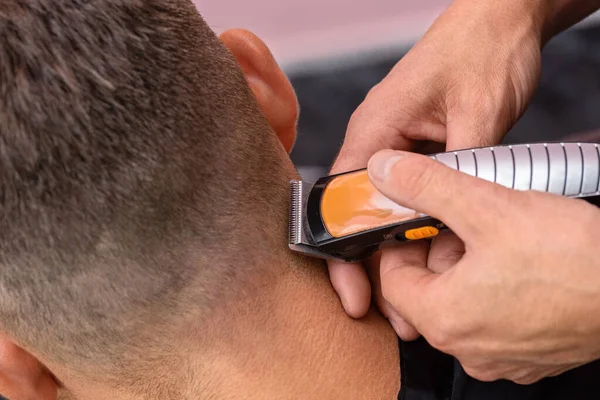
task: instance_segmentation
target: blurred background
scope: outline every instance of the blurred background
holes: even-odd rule
[[[451,0],[379,0],[359,1],[337,0],[195,0],[197,7],[211,27],[218,33],[231,28],[246,28],[258,34],[269,46],[291,80],[297,93],[301,109],[298,140],[291,157],[305,180],[313,180],[326,174],[343,140],[347,123],[352,113],[362,101],[371,87],[378,83],[426,30],[439,14],[450,4]],[[507,135],[505,143],[519,143],[546,140],[559,140],[569,135],[600,129],[600,15],[596,14],[577,26],[555,38],[544,50],[541,82],[533,101],[523,118]]]

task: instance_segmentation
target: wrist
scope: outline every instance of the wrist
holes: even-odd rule
[[[490,18],[498,21],[498,26],[506,32],[520,25],[531,29],[530,33],[539,37],[539,41],[541,46],[548,42],[551,38],[585,18],[600,8],[599,0],[455,0],[451,7],[456,7],[466,9],[479,9],[488,14]]]
[[[544,30],[544,42],[546,42],[556,35],[590,15],[600,8],[600,3],[596,0],[544,0],[549,4],[549,8]]]
[[[494,30],[499,39],[517,36],[521,38],[529,38],[540,44],[540,48],[546,42],[551,23],[555,14],[555,0],[454,0],[451,6],[457,12],[464,14],[463,18],[475,18],[481,26],[488,30]]]

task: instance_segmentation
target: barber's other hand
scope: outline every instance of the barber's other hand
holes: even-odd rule
[[[600,358],[600,258],[597,253],[600,230],[600,210],[584,201],[544,193],[514,191],[451,169],[424,156],[386,150],[376,154],[369,163],[369,174],[373,183],[384,194],[401,205],[423,212],[445,222],[465,243],[465,256],[444,273],[435,273],[427,268],[419,252],[426,254],[427,248],[420,242],[383,250],[380,268],[380,281],[383,297],[435,347],[456,357],[470,376],[483,381],[506,379],[525,385]]]
[[[539,79],[542,20],[540,2],[518,0],[490,1],[458,0],[438,19],[427,33],[395,67],[383,81],[373,89],[351,118],[343,146],[331,172],[338,173],[366,167],[369,158],[376,152],[383,149],[410,150],[415,141],[426,140],[447,143],[448,150],[497,144],[522,113],[529,101]],[[357,318],[363,316],[369,308],[370,288],[365,272],[360,265],[330,261],[330,278],[348,314]]]

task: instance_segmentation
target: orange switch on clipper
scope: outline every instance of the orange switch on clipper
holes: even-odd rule
[[[418,240],[422,239],[429,238],[439,235],[439,230],[434,227],[428,226],[425,227],[409,230],[405,232],[405,237],[409,240]]]

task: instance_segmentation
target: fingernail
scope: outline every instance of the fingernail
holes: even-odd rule
[[[396,162],[405,157],[403,153],[391,150],[385,150],[377,153],[370,159],[368,166],[368,172],[371,179],[377,181],[386,181],[389,177],[390,172]]]

